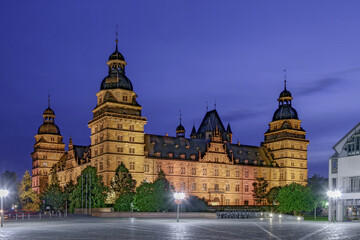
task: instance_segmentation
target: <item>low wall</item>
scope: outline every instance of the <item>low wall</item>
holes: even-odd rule
[[[94,212],[93,211],[92,216],[97,217],[107,217],[112,218],[110,217],[119,218],[176,218],[176,212],[123,212]],[[217,218],[216,213],[202,212],[180,212],[180,218]]]
[[[92,208],[91,211],[92,215],[94,213],[109,213],[114,212],[114,209],[112,208]],[[74,214],[85,214],[87,211],[87,215],[91,215],[89,213],[89,209],[76,208],[74,211]]]

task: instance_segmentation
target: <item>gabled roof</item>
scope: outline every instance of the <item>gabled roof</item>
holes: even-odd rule
[[[342,149],[348,138],[356,132],[356,130],[360,130],[360,122],[352,128],[349,132],[345,134],[345,136],[340,139],[332,148],[338,153],[340,153]]]
[[[205,136],[205,132],[211,132],[215,130],[217,128],[221,133],[225,132],[225,129],[223,124],[216,110],[212,110],[212,111],[207,112],[204,118],[201,123],[197,132],[197,135],[201,135]]]
[[[73,145],[73,147],[75,155],[75,160],[80,160],[87,157],[90,153],[90,146],[83,146],[77,145]]]

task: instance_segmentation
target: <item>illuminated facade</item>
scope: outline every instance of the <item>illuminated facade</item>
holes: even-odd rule
[[[230,125],[225,128],[216,110],[208,111],[197,130],[193,127],[189,138],[186,138],[186,130],[181,124],[176,128],[176,137],[145,134],[144,129],[147,120],[141,113],[142,108],[136,100],[137,96],[133,89],[131,81],[125,75],[126,62],[123,56],[118,50],[116,44],[116,51],[111,54],[107,63],[109,69],[108,74],[101,83],[100,90],[97,94],[97,104],[93,112],[93,119],[89,121],[88,126],[91,130],[91,146],[75,146],[70,138],[68,151],[64,152],[64,144],[56,157],[57,164],[54,168],[62,186],[71,180],[75,182],[83,169],[89,165],[96,167],[105,184],[109,185],[118,165],[123,162],[128,168],[138,185],[143,181],[154,181],[161,169],[165,172],[167,179],[172,183],[176,190],[203,198],[211,204],[216,205],[233,205],[254,204],[252,186],[257,177],[264,177],[269,183],[269,188],[295,182],[306,185],[307,179],[307,146],[309,142],[305,138],[305,132],[301,127],[301,123],[295,110],[291,105],[292,99],[291,93],[285,88],[278,99],[279,105],[269,126],[269,130],[265,134],[265,140],[261,146],[250,146],[232,142],[232,131]],[[33,173],[40,169],[39,165],[34,165]]]

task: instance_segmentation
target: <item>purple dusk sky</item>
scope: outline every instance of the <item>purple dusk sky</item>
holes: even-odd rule
[[[51,106],[56,114],[56,123],[59,127],[66,143],[71,135],[76,145],[90,145],[90,132],[86,124],[92,117],[92,110],[96,104],[96,93],[100,88],[100,83],[107,73],[106,61],[115,48],[115,25],[119,24],[119,49],[127,61],[126,74],[132,82],[139,102],[143,107],[143,116],[148,117],[145,133],[174,135],[179,121],[179,108],[182,112],[184,125],[189,136],[193,123],[198,127],[206,111],[206,101],[212,110],[216,99],[217,109],[224,123],[230,122],[234,135],[233,140],[243,144],[259,146],[277,107],[277,99],[283,88],[283,69],[287,68],[288,88],[293,94],[293,107],[297,110],[310,143],[308,154],[309,177],[315,173],[327,176],[329,157],[333,154],[332,146],[360,120],[359,102],[360,76],[360,1],[237,1],[192,1],[88,1],[13,1],[1,2],[0,21],[1,28],[0,47],[1,111],[0,120],[1,130],[0,173],[6,170],[16,171],[21,176],[26,169],[31,170],[31,153],[33,149],[34,136],[42,122],[42,113],[47,106],[47,94],[51,94]]]

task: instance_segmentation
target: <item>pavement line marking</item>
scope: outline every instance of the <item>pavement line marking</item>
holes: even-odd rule
[[[264,232],[268,233],[268,234],[276,239],[280,240],[282,239],[278,237],[269,231],[262,227],[258,224],[254,222],[251,222],[254,224],[264,231]]]
[[[329,227],[331,226],[329,225],[327,226],[325,226],[325,227],[318,230],[312,233],[308,234],[303,237],[298,239],[299,240],[303,240],[318,233],[319,232],[323,231],[324,230]]]

